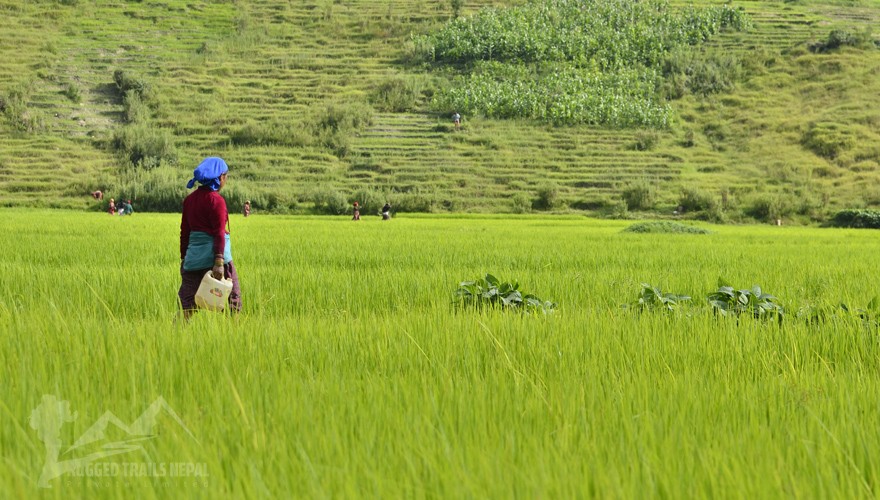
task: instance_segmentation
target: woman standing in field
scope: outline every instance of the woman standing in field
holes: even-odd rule
[[[183,203],[183,210],[180,231],[180,247],[182,283],[178,293],[181,307],[185,318],[189,318],[196,309],[195,296],[201,281],[206,272],[210,269],[215,279],[222,280],[225,276],[232,280],[233,285],[229,298],[229,306],[237,313],[241,308],[241,295],[238,277],[232,259],[228,223],[229,219],[225,200],[218,191],[226,185],[228,167],[223,159],[216,157],[208,157],[194,171],[194,177],[187,184],[187,188],[192,188],[197,181],[202,185],[186,197]]]

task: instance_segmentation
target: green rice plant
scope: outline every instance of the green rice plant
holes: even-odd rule
[[[550,313],[556,309],[556,303],[549,301],[545,301],[532,294],[524,294],[519,289],[519,285],[516,281],[512,282],[503,282],[491,274],[487,274],[485,277],[472,281],[461,282],[453,294],[453,302],[458,306],[468,308],[492,308],[511,309],[529,313],[535,312]]]
[[[759,285],[755,285],[750,289],[735,289],[727,285],[721,286],[718,290],[707,295],[707,299],[714,312],[724,317],[739,317],[744,314],[759,319],[777,319],[781,324],[784,311],[783,307],[776,302],[776,297],[763,292]]]

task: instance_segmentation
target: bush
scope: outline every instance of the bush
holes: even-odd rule
[[[692,187],[687,187],[682,189],[679,199],[679,206],[686,212],[707,210],[708,211],[714,210],[718,205],[716,199],[708,192],[698,188]]]
[[[515,194],[511,199],[511,206],[513,213],[523,214],[524,213],[528,213],[531,209],[531,202],[526,194],[521,192]]]
[[[829,222],[829,225],[833,227],[860,228],[865,228],[880,229],[880,211],[860,209],[848,209],[837,212]]]
[[[32,82],[26,82],[14,86],[5,96],[0,96],[0,111],[11,128],[16,131],[23,132],[34,132],[42,129],[44,125],[42,115],[35,110],[29,109],[27,104],[32,88]]]
[[[108,194],[112,192],[117,200],[130,199],[136,211],[164,212],[179,212],[182,207],[182,202],[188,192],[178,170],[164,166],[149,171],[141,170],[130,170],[120,175],[120,181],[106,190]]]
[[[635,139],[634,143],[630,146],[632,150],[643,151],[648,151],[653,150],[659,141],[659,135],[657,132],[648,130],[643,130],[636,133]]]
[[[653,208],[655,201],[656,192],[654,186],[646,181],[637,181],[625,187],[622,192],[622,198],[625,202],[628,210],[645,210]]]
[[[124,70],[118,69],[114,71],[113,78],[116,85],[123,97],[128,91],[135,91],[143,101],[150,102],[154,97],[151,85],[144,79]]]
[[[381,84],[373,93],[372,98],[372,102],[376,109],[387,112],[400,112],[409,111],[415,108],[418,104],[422,92],[421,86],[415,79],[411,78],[394,77]]]
[[[558,204],[559,192],[558,186],[556,184],[548,182],[538,187],[537,192],[537,196],[532,203],[532,208],[539,210],[550,210],[556,208]]]
[[[332,215],[339,215],[347,212],[349,208],[348,201],[344,194],[333,188],[325,187],[314,189],[311,195],[311,199],[314,204],[315,212]]]
[[[651,221],[647,222],[643,222],[632,225],[624,229],[623,232],[640,233],[690,234],[711,234],[708,230],[671,221]]]
[[[138,93],[134,90],[129,90],[125,92],[123,99],[123,106],[125,119],[129,123],[145,123],[149,121],[151,114],[149,107],[145,104]]]
[[[126,157],[131,164],[137,167],[148,168],[153,168],[162,164],[176,164],[178,157],[173,135],[166,130],[142,124],[135,124],[123,127],[116,132],[113,139],[113,146]]]
[[[381,193],[375,190],[368,188],[358,189],[354,194],[353,198],[348,201],[352,202],[356,201],[359,202],[361,214],[368,215],[378,214],[382,206],[384,205],[386,197]]]
[[[356,102],[346,102],[332,103],[328,105],[312,117],[311,129],[316,143],[333,151],[339,159],[346,157],[350,151],[350,145],[351,137],[362,128],[372,125],[373,121],[374,110],[366,103]]]
[[[856,32],[846,29],[835,29],[830,32],[826,40],[814,43],[810,47],[810,51],[821,53],[828,52],[844,46],[849,46],[861,48],[867,48],[873,46],[873,36],[869,30],[864,30]]]
[[[435,193],[422,192],[420,189],[415,191],[403,193],[392,193],[388,195],[388,201],[392,204],[394,212],[425,213],[433,213],[437,200]]]
[[[789,196],[782,194],[759,194],[754,196],[747,202],[743,210],[745,214],[758,220],[771,221],[793,214],[797,206],[796,200]]]
[[[77,104],[81,102],[81,92],[79,86],[72,82],[67,84],[63,92],[64,95],[72,102]]]

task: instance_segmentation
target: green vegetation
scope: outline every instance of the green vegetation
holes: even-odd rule
[[[347,217],[231,216],[233,251],[243,287],[244,312],[236,319],[200,312],[189,325],[175,324],[179,215],[135,213],[131,218],[70,211],[3,210],[0,222],[0,396],[5,420],[0,432],[5,467],[0,468],[0,496],[7,498],[329,497],[400,496],[479,497],[726,497],[732,492],[753,498],[792,496],[874,498],[880,474],[880,428],[876,309],[875,269],[880,240],[871,232],[848,229],[717,225],[711,237],[621,234],[627,222],[568,217],[398,217],[387,223],[374,216],[355,223]],[[46,491],[35,488],[47,453],[40,434],[28,424],[31,413],[47,393],[66,401],[79,417],[60,428],[61,454],[108,410],[128,425],[161,395],[193,435],[182,430],[167,413],[158,418],[154,438],[135,443],[145,450],[99,460],[104,463],[205,463],[207,478],[95,477],[65,474]],[[556,314],[511,314],[498,308],[460,309],[450,303],[450,291],[462,277],[485,275],[486,271],[519,279],[532,293],[559,303]],[[759,283],[791,311],[826,309],[825,322],[759,320],[744,312],[736,319],[713,315],[704,298],[722,275],[732,283]],[[699,298],[679,305],[675,314],[627,314],[620,309],[642,282]],[[65,460],[102,449],[100,441],[62,455]],[[115,426],[108,426],[109,442],[128,437]]]
[[[623,230],[624,232],[639,233],[661,233],[674,234],[678,233],[691,234],[708,234],[711,232],[707,229],[672,221],[649,221],[634,224],[627,227]]]
[[[847,209],[836,213],[833,218],[829,221],[829,225],[835,227],[865,228],[880,229],[880,211],[874,210],[869,210]]]
[[[879,93],[877,36],[870,28],[880,22],[880,6],[874,1],[671,1],[658,18],[671,22],[710,12],[739,13],[752,26],[744,31],[712,29],[715,34],[695,45],[604,45],[611,62],[618,50],[647,51],[647,62],[612,73],[551,52],[549,45],[523,45],[541,51],[545,60],[414,64],[419,42],[449,31],[453,27],[514,12],[533,12],[536,5],[520,1],[377,2],[362,0],[295,3],[274,1],[204,2],[0,1],[0,205],[79,208],[91,207],[88,193],[98,188],[112,196],[130,190],[145,168],[170,181],[165,188],[153,183],[150,199],[135,200],[135,206],[180,206],[153,202],[173,197],[205,155],[222,155],[232,167],[232,178],[242,199],[252,199],[255,209],[277,213],[323,213],[311,196],[316,189],[334,191],[351,202],[365,188],[381,196],[406,197],[408,208],[435,212],[525,212],[536,210],[626,216],[620,205],[623,189],[646,179],[654,187],[653,216],[670,215],[679,206],[682,189],[699,189],[705,208],[687,210],[683,217],[714,221],[751,222],[766,206],[751,209],[758,202],[779,199],[786,224],[823,222],[844,208],[880,209],[880,124],[869,105]],[[529,83],[558,68],[557,89],[576,88],[575,76],[650,97],[655,106],[638,108],[669,123],[657,130],[555,124],[537,119],[497,119],[465,111],[461,131],[451,125],[451,110],[431,107],[461,87],[459,80],[491,83],[490,74],[504,74],[504,83],[546,93],[552,86]],[[539,189],[552,184],[556,198],[548,209],[541,203]],[[631,2],[602,2],[593,9],[637,9]],[[351,118],[334,127],[324,118],[342,113]],[[560,34],[552,30],[535,30],[535,42]],[[589,19],[597,28],[609,25],[601,16]]]
[[[630,307],[638,311],[651,311],[655,310],[674,311],[679,304],[686,301],[690,301],[691,297],[686,295],[679,295],[671,293],[665,293],[659,288],[645,283],[641,283],[642,290],[638,298]]]
[[[747,30],[751,23],[743,12],[727,6],[673,10],[666,0],[635,1],[621,0],[610,2],[554,0],[529,2],[520,7],[489,9],[469,18],[455,18],[440,32],[415,39],[415,59],[469,68],[468,75],[453,83],[453,88],[434,96],[433,108],[440,111],[454,110],[496,118],[527,118],[561,125],[586,124],[620,127],[636,126],[666,128],[670,126],[672,108],[660,100],[655,89],[662,84],[657,73],[670,53],[682,46],[700,44],[724,28]]]
[[[526,312],[535,312],[550,313],[557,305],[551,301],[545,301],[532,294],[524,294],[519,288],[518,282],[503,282],[488,273],[485,277],[472,281],[461,282],[453,294],[455,304],[465,308],[498,307],[502,309],[515,310]]]
[[[763,292],[758,284],[749,289],[738,289],[724,284],[715,292],[710,293],[707,298],[712,308],[723,316],[729,316],[738,317],[745,313],[757,319],[777,318],[781,323],[784,310],[776,301],[776,297]]]

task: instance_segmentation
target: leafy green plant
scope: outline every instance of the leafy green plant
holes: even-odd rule
[[[784,311],[783,307],[776,302],[776,297],[763,292],[759,285],[755,285],[750,289],[742,289],[738,290],[726,285],[720,287],[717,291],[708,294],[707,299],[710,305],[716,313],[726,317],[730,316],[737,317],[746,314],[758,319],[777,318],[781,323]]]
[[[659,310],[674,311],[681,302],[689,301],[692,297],[685,295],[679,295],[671,293],[663,293],[661,289],[646,283],[641,284],[642,289],[638,299],[628,307],[641,311],[648,311]]]
[[[499,307],[503,309],[511,309],[529,313],[533,312],[550,313],[556,309],[557,304],[550,301],[545,301],[532,294],[523,294],[519,289],[519,285],[515,280],[513,283],[503,282],[491,274],[487,274],[484,278],[461,282],[453,295],[456,306],[477,308],[490,307]]]

